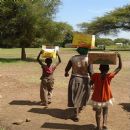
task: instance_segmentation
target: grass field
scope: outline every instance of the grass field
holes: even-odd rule
[[[0,62],[2,62],[2,59],[7,59],[7,62],[9,58],[11,60],[15,59],[19,60],[21,56],[21,49],[19,48],[14,48],[12,49],[0,49]],[[36,59],[37,56],[40,50],[40,48],[26,48],[26,50],[27,58],[31,58]],[[130,56],[128,55],[130,55],[130,51],[119,51],[119,52],[122,56],[122,58],[128,60]],[[61,48],[60,51],[67,52],[67,51],[72,52],[76,49],[70,48]]]
[[[19,48],[15,48],[11,49],[0,49],[0,63],[11,63],[22,62],[21,60],[20,62],[21,53],[21,49]],[[34,59],[34,62],[38,54],[41,49],[42,48],[26,48],[27,61],[31,61],[32,60],[33,61]],[[66,48],[64,49],[60,49],[62,52],[62,50],[65,51],[69,51],[69,52],[74,50],[76,49],[70,48]]]

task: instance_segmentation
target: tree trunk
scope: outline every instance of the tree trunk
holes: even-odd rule
[[[22,47],[21,54],[21,60],[26,60],[26,54],[25,49],[26,48]]]

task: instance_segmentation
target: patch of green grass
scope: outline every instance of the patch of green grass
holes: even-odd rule
[[[121,46],[113,45],[109,45],[111,46],[106,46],[106,49],[109,50],[119,50],[126,51],[130,50],[130,45],[126,46]]]
[[[26,61],[21,61],[21,48],[16,48],[6,49],[0,48],[0,63],[11,63],[26,62],[32,62],[36,61],[37,56],[39,52],[41,49],[42,48],[27,48],[25,49],[27,58]],[[73,48],[60,48],[61,53],[63,51],[67,52],[68,51],[70,52],[76,50]]]
[[[21,49],[19,48],[13,48],[11,49],[0,49],[0,63],[13,63],[24,62],[26,61],[21,61]],[[36,61],[36,56],[37,58],[38,52],[41,50],[38,48],[26,48],[26,55],[27,57],[26,62],[32,62]]]
[[[27,61],[26,59],[26,61],[22,61],[20,60],[21,56],[21,48],[13,48],[11,49],[0,49],[0,63],[11,63],[26,62],[32,62],[36,61],[36,58],[38,54],[41,49],[42,48],[26,48]],[[123,59],[126,60],[130,59],[130,51],[119,51],[119,53],[121,53]],[[75,52],[75,48],[60,48],[60,53],[62,54],[64,51],[67,55],[68,53],[66,52],[72,53],[70,52],[74,53]]]
[[[4,128],[0,127],[0,130],[6,130]]]
[[[60,48],[61,51],[75,51],[77,49],[75,48]]]
[[[20,60],[21,56],[21,48],[13,48],[11,49],[0,49],[0,58],[19,58]],[[40,50],[39,48],[26,48],[25,50],[28,58],[35,58]]]

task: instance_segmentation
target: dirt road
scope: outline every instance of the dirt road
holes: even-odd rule
[[[53,95],[53,101],[47,109],[39,105],[39,86],[40,82],[39,78],[41,73],[41,69],[39,65],[35,62],[21,63],[2,64],[0,67],[0,96],[1,94],[0,101],[0,130],[43,130],[41,129],[48,130],[88,130],[93,130],[95,126],[95,116],[91,106],[87,106],[80,115],[80,121],[76,123],[69,119],[66,119],[67,115],[69,112],[67,109],[67,86],[69,78],[64,78],[64,69],[67,62],[69,58],[72,54],[63,53],[61,56],[64,57],[64,61],[62,58],[62,63],[56,71],[55,74],[55,87]],[[110,130],[130,130],[130,75],[128,69],[130,65],[130,61],[124,61],[125,64],[123,70],[115,78],[112,82],[112,86],[113,96],[115,97],[115,101],[114,105],[110,107],[109,111],[108,124]],[[18,121],[22,123],[20,125],[12,124]],[[30,121],[26,122],[27,118]]]

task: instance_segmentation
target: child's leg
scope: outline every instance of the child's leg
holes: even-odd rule
[[[75,117],[77,117],[78,119],[79,115],[79,107],[78,107],[76,108],[75,109]]]
[[[97,130],[100,130],[101,128],[100,122],[101,118],[101,113],[102,109],[101,108],[97,108],[95,109],[96,113],[95,115],[97,126]]]
[[[54,87],[54,81],[50,81],[47,86],[48,92],[48,103],[51,103],[52,97],[53,85]]]
[[[107,128],[107,121],[108,111],[108,107],[104,107],[103,110],[103,128]]]
[[[47,106],[48,102],[47,104],[48,101],[47,96],[47,89],[43,81],[41,81],[40,91],[40,95],[41,103],[46,106]]]
[[[79,108],[79,113],[81,113],[81,112],[84,108],[84,106],[80,107]]]
[[[78,122],[79,120],[79,116],[78,118],[79,114],[79,107],[75,108],[72,108],[73,110],[72,114],[73,112],[73,114],[71,118],[73,121]]]
[[[48,91],[48,103],[49,105],[52,101],[52,91]]]

